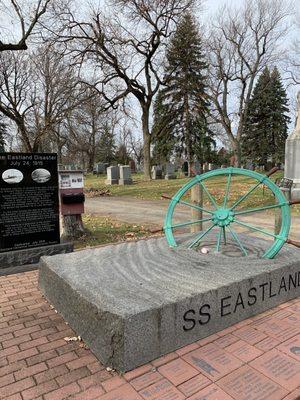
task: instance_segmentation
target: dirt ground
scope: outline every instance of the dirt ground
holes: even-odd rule
[[[169,204],[169,200],[149,200],[137,199],[129,197],[110,197],[86,198],[85,211],[88,214],[94,214],[104,216],[109,216],[117,220],[133,224],[142,224],[153,225],[153,227],[162,227],[166,212]],[[263,212],[255,213],[245,216],[241,216],[240,219],[253,225],[257,224],[257,226],[273,231],[274,229],[274,220],[273,215],[264,211]],[[300,240],[300,216],[292,216],[292,225],[289,237],[295,240]],[[177,212],[177,216],[182,220],[186,221],[190,219],[190,209],[184,206],[179,206]]]

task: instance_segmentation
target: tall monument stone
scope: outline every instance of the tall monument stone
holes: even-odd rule
[[[287,138],[286,142],[285,155],[285,178],[292,179],[294,184],[292,190],[292,199],[300,199],[300,90],[297,96],[297,116],[295,128],[291,135]]]

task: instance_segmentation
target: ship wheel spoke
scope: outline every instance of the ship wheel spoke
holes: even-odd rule
[[[278,235],[277,235],[265,230],[252,225],[235,219],[234,222],[241,226],[246,227],[250,229],[261,233],[268,236],[278,239],[282,239],[282,237]]]
[[[185,205],[189,207],[193,208],[199,211],[202,211],[209,214],[214,214],[214,212],[203,208],[201,207],[190,203],[182,200],[178,200],[178,201],[174,199],[174,201],[175,201],[180,204]]]
[[[282,204],[271,205],[269,206],[261,207],[253,209],[244,210],[236,212],[235,211],[235,215],[241,215],[245,214],[258,212],[270,209],[279,208],[280,208],[287,204],[282,203]]]
[[[229,195],[231,183],[232,176],[232,172],[231,174],[230,172],[227,178],[227,183],[226,190],[224,198],[223,208],[226,208]]]
[[[223,229],[223,234],[224,242],[225,246],[227,242],[226,237],[226,232],[225,227],[221,228]]]
[[[218,234],[217,245],[217,252],[221,251],[220,250],[221,245],[221,241],[223,233],[224,232],[223,227],[222,228],[221,226]]]
[[[245,256],[249,255],[248,254],[246,250],[243,245],[239,239],[237,234],[236,234],[230,226],[228,226],[228,228],[233,238],[238,244],[238,245]]]
[[[216,209],[218,209],[219,208],[214,198],[210,193],[205,185],[202,181],[199,181],[199,183],[207,195],[211,203],[215,208]]]
[[[200,233],[202,234],[198,235],[194,241],[188,245],[188,248],[191,248],[198,244],[201,239],[212,230],[215,226],[215,224],[213,224],[205,231]]]
[[[235,202],[231,208],[232,211],[235,208],[251,194],[255,189],[263,183],[264,182],[259,182],[251,188],[246,194],[241,197]]]
[[[197,224],[204,222],[210,221],[213,219],[211,218],[206,218],[202,219],[193,221],[189,221],[181,223],[176,224],[171,226],[170,228],[175,229],[173,228],[178,228],[187,226]],[[165,227],[164,229],[166,229]]]

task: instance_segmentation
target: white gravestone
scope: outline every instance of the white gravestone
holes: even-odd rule
[[[107,178],[105,182],[106,185],[111,185],[118,184],[119,182],[119,167],[117,166],[111,166],[107,168]]]
[[[131,170],[130,166],[119,166],[119,177],[120,175],[119,181],[119,185],[128,185],[132,184],[131,171]]]
[[[161,166],[153,166],[152,169],[152,179],[155,180],[162,179],[163,176],[163,172]]]
[[[287,138],[286,142],[285,155],[285,178],[293,180],[294,186],[293,186],[291,195],[293,200],[300,200],[300,92],[298,92],[297,99],[297,114],[296,125],[294,130],[291,135]]]

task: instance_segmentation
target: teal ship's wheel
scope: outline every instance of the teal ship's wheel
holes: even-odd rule
[[[271,259],[275,257],[286,242],[291,242],[288,238],[291,223],[290,204],[278,186],[268,177],[278,169],[274,169],[265,175],[249,170],[230,167],[230,168],[215,170],[196,176],[180,189],[171,199],[165,219],[164,230],[168,244],[172,247],[178,247],[180,243],[175,233],[179,229],[202,223],[208,223],[209,227],[201,231],[195,232],[188,242],[184,242],[184,246],[190,248],[197,248],[208,233],[214,229],[218,230],[215,247],[218,253],[222,245],[222,240],[226,245],[226,235],[229,234],[240,249],[243,255],[247,255],[247,251],[235,230],[235,226],[240,226],[274,239],[264,253],[263,258]],[[279,232],[276,234],[270,231],[250,224],[239,219],[240,216],[262,211],[276,209],[281,213],[281,224]],[[265,206],[239,210],[238,208],[261,184],[269,189],[274,196],[275,200],[274,204]],[[236,199],[232,205],[228,204],[232,180],[236,176],[248,177],[255,181],[254,185],[243,195]],[[201,212],[204,214],[202,219],[195,220],[178,223],[174,222],[177,205],[183,205]],[[208,180],[217,177],[225,177],[226,183],[224,198],[217,202],[215,198],[208,189],[206,184]],[[207,197],[212,207],[200,206],[186,199],[187,193],[196,185],[200,185],[200,188]]]

